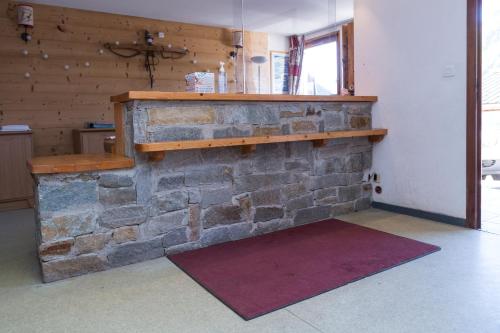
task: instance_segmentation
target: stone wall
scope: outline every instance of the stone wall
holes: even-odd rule
[[[259,145],[255,152],[243,155],[237,147],[171,152],[161,162],[149,162],[146,156],[134,152],[133,143],[141,142],[316,132],[349,129],[371,128],[371,103],[281,103],[191,102],[131,102],[124,109],[127,114],[127,150],[136,160],[135,169],[75,174],[41,175],[37,177],[37,203],[39,251],[44,281],[51,281],[142,261],[173,253],[257,235],[329,218],[369,207],[371,203],[371,185],[362,183],[363,171],[371,166],[372,147],[366,138],[331,140],[323,147],[314,149],[311,142]]]

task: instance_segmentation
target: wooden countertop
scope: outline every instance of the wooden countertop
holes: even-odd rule
[[[105,153],[106,154],[90,154],[70,155],[52,156],[36,157],[29,161],[28,162],[28,167],[31,173],[36,174],[70,173],[75,172],[96,171],[129,168],[134,167],[134,160],[128,157]]]
[[[24,135],[28,134],[31,135],[32,133],[32,131],[30,130],[28,131],[0,131],[0,135]]]
[[[73,131],[78,132],[114,132],[115,130],[115,128],[81,128],[79,129],[73,129]]]
[[[325,96],[286,95],[270,94],[226,94],[204,93],[174,92],[146,91],[130,91],[125,93],[111,97],[111,102],[121,103],[133,100],[147,100],[170,101],[251,101],[276,102],[375,102],[379,99],[375,96],[341,96],[337,95]]]

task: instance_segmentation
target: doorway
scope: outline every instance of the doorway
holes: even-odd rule
[[[482,38],[481,65],[482,69],[481,96],[481,164],[482,179],[481,186],[481,229],[490,232],[500,234],[500,2],[496,0],[482,0]]]

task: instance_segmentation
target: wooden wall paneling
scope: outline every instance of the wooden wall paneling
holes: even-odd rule
[[[86,121],[113,121],[113,107],[108,97],[131,90],[150,90],[143,57],[123,59],[105,50],[103,54],[99,53],[103,43],[117,41],[126,44],[134,41],[143,42],[143,30],[148,29],[152,32],[164,31],[166,39],[154,38],[159,45],[187,46],[191,52],[185,57],[177,60],[161,59],[155,73],[156,84],[153,90],[170,91],[185,91],[184,75],[190,72],[211,70],[216,73],[221,60],[225,62],[229,82],[233,80],[234,67],[229,58],[231,33],[228,29],[95,12],[34,4],[35,23],[32,42],[24,43],[19,37],[21,30],[16,26],[15,2],[0,1],[0,60],[3,65],[0,69],[0,124],[25,123],[33,128],[34,150],[36,156],[73,153],[72,129],[82,128]],[[248,92],[255,92],[257,67],[251,64],[249,58],[254,55],[268,55],[267,33],[246,32],[248,78],[250,82]],[[269,84],[269,65],[265,63],[262,67],[262,91],[267,93]],[[24,49],[29,51],[28,57],[21,54]],[[50,56],[46,61],[42,57],[43,52]],[[26,71],[32,75],[28,80],[24,76]],[[63,68],[66,64],[70,65],[69,71]],[[230,83],[228,89],[234,89],[234,85]],[[84,62],[91,62],[87,68]]]

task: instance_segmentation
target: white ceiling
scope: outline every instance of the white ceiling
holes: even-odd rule
[[[172,21],[227,27],[241,27],[241,9],[240,0],[106,0],[32,0],[33,3],[47,4],[74,8],[150,18]],[[309,32],[353,17],[353,0],[244,0],[244,21],[246,29],[286,35]]]

